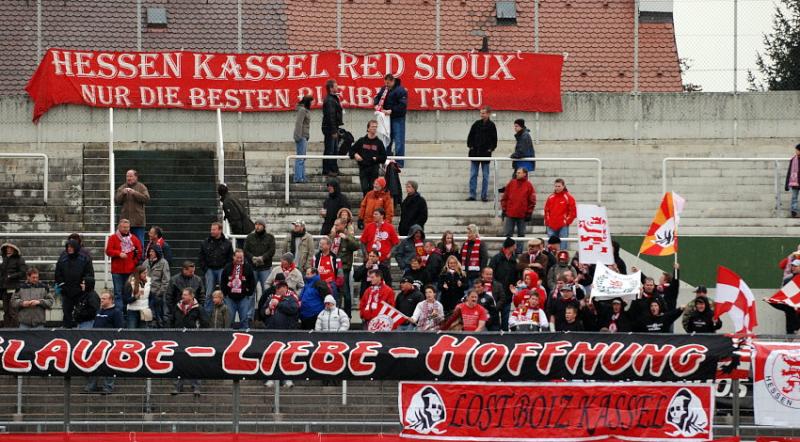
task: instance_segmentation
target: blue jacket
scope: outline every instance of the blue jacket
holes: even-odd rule
[[[123,328],[123,320],[122,311],[113,306],[111,308],[99,310],[96,316],[93,324],[93,328]]]
[[[388,95],[384,101],[383,109],[391,110],[390,119],[392,120],[405,118],[407,107],[407,91],[401,84],[401,80],[398,78],[395,79],[395,86],[390,90]],[[384,85],[379,91],[374,100],[374,105],[378,105],[386,87]]]
[[[329,292],[326,282],[321,281],[319,274],[310,278],[306,278],[306,282],[300,295],[300,313],[299,315],[301,319],[315,318],[324,308],[324,298]]]
[[[515,133],[516,142],[515,151],[512,153],[511,158],[528,158],[535,157],[535,152],[529,129],[525,128],[519,133]],[[535,162],[531,161],[514,161],[512,164],[513,169],[522,168],[530,172],[535,170]]]

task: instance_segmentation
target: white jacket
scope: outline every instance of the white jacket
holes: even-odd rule
[[[140,311],[149,308],[149,300],[148,300],[151,288],[151,280],[148,275],[145,285],[142,287],[140,287],[140,292],[139,297],[135,299],[132,303],[128,304],[127,310],[134,311]],[[135,297],[135,294],[131,293],[131,295]]]
[[[315,331],[325,331],[329,332],[336,331],[347,331],[350,327],[350,319],[341,308],[335,308],[331,310],[325,309],[317,316]]]

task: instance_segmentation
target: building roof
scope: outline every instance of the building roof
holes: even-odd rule
[[[562,87],[564,91],[624,92],[633,89],[633,50],[634,0],[539,0],[540,53],[568,53],[563,72]],[[436,0],[340,0],[342,17],[341,36],[342,49],[357,53],[384,51],[436,51]],[[337,45],[337,0],[242,0],[242,52],[305,51],[335,49]],[[147,0],[142,2],[142,50],[186,50],[237,52],[237,0]],[[136,50],[136,0],[42,0],[42,51],[55,47],[103,50]],[[484,36],[488,37],[489,51],[534,51],[534,0],[516,0],[516,24],[498,24],[495,20],[495,0],[440,0],[440,51],[479,50]],[[36,1],[27,0],[2,0],[0,4],[0,13],[6,20],[0,31],[0,95],[23,95],[25,85],[37,65]],[[658,20],[643,20],[640,25],[640,90],[644,92],[681,91],[681,79],[672,19],[661,16]],[[168,27],[147,29],[146,7],[163,7],[167,10]]]

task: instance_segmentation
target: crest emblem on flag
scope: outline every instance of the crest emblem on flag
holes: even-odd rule
[[[371,320],[368,325],[368,331],[392,331],[408,319],[405,315],[384,301],[381,302],[381,307],[376,317]]]
[[[661,203],[642,243],[639,253],[642,254],[656,256],[665,256],[677,253],[677,244],[678,236],[677,231],[680,214],[683,210],[685,204],[685,200],[677,194],[673,192],[669,192],[664,195]]]

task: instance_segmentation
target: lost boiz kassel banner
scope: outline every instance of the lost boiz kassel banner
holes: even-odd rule
[[[375,94],[384,84],[384,75],[392,72],[408,90],[408,110],[473,110],[487,105],[498,110],[557,112],[562,110],[560,84],[563,56],[533,53],[492,53],[480,52],[452,53],[390,52],[359,55],[338,51],[274,54],[233,54],[181,51],[159,52],[113,52],[65,49],[49,49],[25,89],[35,103],[33,117],[35,122],[54,105],[73,104],[111,108],[165,108],[246,112],[291,111],[302,96],[311,94],[318,108],[326,94],[324,84],[329,78],[337,81],[343,107],[373,108]]]
[[[255,331],[247,332],[196,330],[2,330],[0,334],[0,374],[17,375],[104,376],[221,379],[333,379],[539,381],[568,379],[591,380],[706,381],[714,379],[720,362],[732,356],[734,348],[729,337],[711,335],[602,334],[584,333],[449,334],[381,332],[310,333],[305,331]]]
[[[398,407],[403,428],[401,437],[432,440],[513,441],[556,440],[584,441],[604,439],[604,436],[615,436],[627,440],[649,441],[662,440],[703,441],[712,439],[712,422],[714,414],[714,396],[712,384],[668,383],[624,383],[595,383],[570,382],[562,383],[437,383],[401,382]]]

